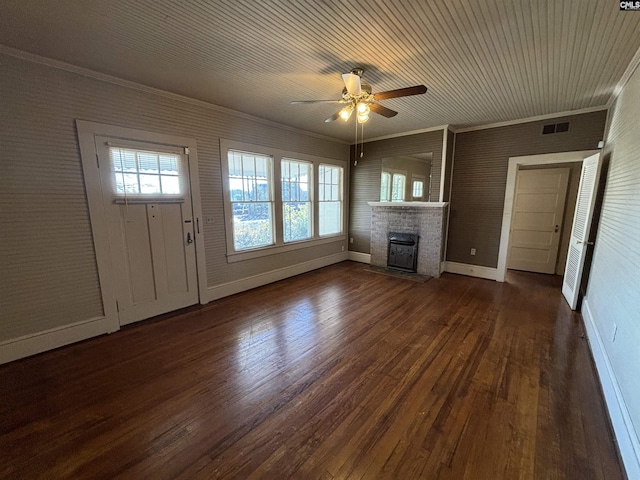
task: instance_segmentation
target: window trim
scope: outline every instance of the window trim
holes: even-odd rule
[[[347,189],[345,180],[347,173],[347,162],[333,158],[322,157],[230,140],[220,139],[220,148],[222,175],[222,185],[227,262],[232,263],[296,250],[334,242],[346,241],[347,235],[345,211],[346,207]],[[234,150],[268,156],[272,156],[272,167],[274,210],[274,228],[275,236],[273,245],[238,251],[234,250],[233,227],[233,214],[230,202],[228,156],[228,150]],[[283,160],[298,160],[311,163],[313,167],[312,174],[313,181],[312,188],[312,238],[293,242],[284,243],[283,226],[283,207],[281,187],[281,162]],[[342,231],[338,234],[319,236],[319,205],[316,194],[319,164],[333,165],[342,168],[342,217],[341,221]]]

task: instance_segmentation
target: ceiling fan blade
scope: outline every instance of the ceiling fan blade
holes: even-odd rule
[[[297,101],[291,101],[291,104],[304,104],[323,103],[343,103],[343,101],[341,100],[301,100]]]
[[[337,120],[339,117],[340,119],[340,114],[341,110],[340,110],[333,115],[325,120],[325,123],[328,123]]]
[[[354,96],[360,95],[362,91],[361,88],[361,83],[360,78],[357,74],[349,73],[347,74],[343,74],[342,77],[346,87],[348,93]]]
[[[374,100],[382,100],[407,96],[423,94],[427,92],[427,87],[423,85],[418,85],[416,86],[408,87],[399,89],[382,92],[377,93],[373,95]]]
[[[386,107],[378,104],[372,103],[373,104],[369,104],[370,110],[385,117],[390,118],[395,116],[399,113]]]

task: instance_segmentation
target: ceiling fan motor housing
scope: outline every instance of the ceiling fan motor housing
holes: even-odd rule
[[[346,87],[343,88],[342,93],[342,97],[344,101],[349,102],[355,101],[356,102],[360,101],[364,101],[368,102],[373,101],[372,94],[372,88],[370,84],[361,83],[361,95],[356,96],[349,94]]]

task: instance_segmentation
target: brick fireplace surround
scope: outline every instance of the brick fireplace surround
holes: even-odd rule
[[[372,210],[371,227],[371,266],[387,268],[388,232],[415,233],[419,234],[417,273],[438,278],[441,270],[441,262],[443,262],[445,222],[448,202],[368,202]]]

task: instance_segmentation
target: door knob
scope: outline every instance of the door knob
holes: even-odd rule
[[[577,244],[584,244],[592,246],[594,245],[594,242],[586,241],[577,241]]]
[[[559,230],[559,225],[555,225],[555,229],[554,231],[556,234]]]
[[[188,232],[187,234],[186,243],[189,244],[193,243],[193,240],[191,236],[191,232]]]

